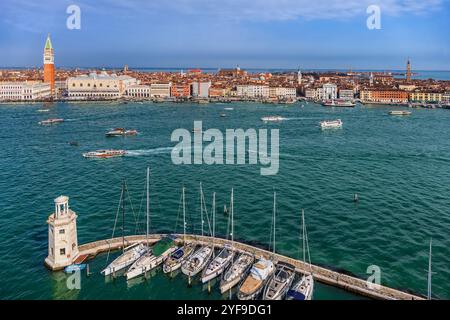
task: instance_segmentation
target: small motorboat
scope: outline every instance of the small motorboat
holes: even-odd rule
[[[221,113],[220,117],[226,117],[226,114],[225,113]]]
[[[301,279],[296,283],[294,285],[287,293],[286,300],[312,300],[313,291],[314,287],[314,280],[312,275],[303,275]]]
[[[187,259],[182,263],[181,269],[184,274],[188,276],[193,277],[203,270],[210,260],[214,252],[213,246],[203,246],[195,252]]]
[[[225,109],[223,110],[232,111],[235,109],[231,107],[227,107],[225,108],[223,108]]]
[[[105,158],[122,157],[126,155],[128,153],[124,150],[98,150],[91,152],[83,153],[83,157],[88,158]]]
[[[107,276],[116,272],[118,272],[130,266],[131,265],[144,254],[147,252],[147,246],[141,243],[137,243],[125,249],[123,253],[108,265],[101,273]]]
[[[327,121],[321,121],[320,124],[321,129],[337,129],[342,128],[343,122],[339,119],[335,120]]]
[[[116,128],[106,133],[106,136],[109,137],[127,136],[131,136],[136,135],[138,134],[137,130],[127,130],[123,128]]]
[[[389,115],[402,116],[411,115],[412,113],[411,111],[401,110],[394,110],[389,112]]]
[[[211,280],[222,274],[231,263],[234,256],[234,252],[233,247],[229,246],[230,245],[225,245],[221,252],[215,257],[203,271],[201,277],[202,283],[206,283]]]
[[[49,109],[38,109],[37,112],[48,112],[51,110]]]
[[[39,122],[40,125],[49,125],[58,124],[64,122],[64,119],[57,118],[54,118],[45,120]]]
[[[220,290],[222,294],[230,290],[237,285],[240,281],[246,277],[248,273],[254,262],[254,258],[251,254],[243,253],[238,258],[225,273],[222,274],[220,285]]]
[[[270,280],[266,286],[264,292],[263,296],[263,300],[283,300],[291,286],[295,276],[295,267],[289,264],[281,262],[277,264],[274,276]]]
[[[71,146],[79,146],[79,143],[75,141],[71,141],[67,143]]]
[[[165,261],[163,267],[163,272],[166,273],[170,273],[175,271],[179,269],[181,266],[184,260],[188,259],[190,255],[194,252],[196,245],[193,243],[188,243],[183,246],[172,253]]]
[[[274,272],[275,267],[273,262],[262,257],[257,263],[253,265],[248,276],[242,284],[239,289],[238,295],[237,296],[239,300],[252,300],[257,298],[262,291],[265,285],[270,278]]]
[[[284,119],[283,117],[279,116],[269,116],[267,117],[263,117],[260,119],[264,122],[274,122],[283,121]]]
[[[65,267],[64,270],[65,273],[72,273],[81,271],[85,269],[86,269],[87,265],[85,264],[72,264],[72,265]]]

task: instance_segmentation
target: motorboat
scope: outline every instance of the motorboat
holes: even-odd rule
[[[126,155],[128,153],[124,150],[116,150],[110,149],[112,150],[99,150],[91,152],[83,153],[83,157],[88,158],[105,158],[122,157]]]
[[[339,119],[335,120],[331,120],[321,121],[320,124],[321,129],[337,129],[342,128],[343,122]]]
[[[49,125],[58,124],[64,122],[64,119],[58,118],[54,118],[45,120],[39,122],[40,125]]]
[[[239,291],[237,296],[239,300],[252,300],[257,298],[264,288],[265,285],[273,274],[275,269],[273,262],[264,258],[260,258],[252,267],[249,274],[240,287]]]
[[[283,117],[279,116],[266,116],[268,117],[263,117],[260,119],[264,122],[274,122],[283,121],[284,119]]]
[[[323,106],[336,107],[355,107],[356,105],[356,104],[349,100],[335,99],[332,99],[328,100],[324,100],[322,103]]]
[[[295,277],[295,267],[290,264],[281,262],[276,265],[276,269],[274,275],[267,284],[264,291],[263,296],[263,300],[283,300],[291,286],[293,281]]]
[[[106,136],[109,137],[127,136],[136,135],[138,134],[137,130],[127,130],[123,128],[116,128],[106,133]]]
[[[229,245],[225,245],[218,255],[211,261],[207,267],[203,270],[201,278],[202,279],[202,283],[206,283],[211,280],[222,274],[231,263],[234,256],[234,251],[233,247]]]
[[[411,111],[401,110],[392,110],[394,111],[390,111],[389,114],[390,115],[400,116],[411,115],[412,113]]]
[[[232,264],[228,270],[222,274],[220,285],[220,290],[222,294],[230,290],[242,281],[247,275],[254,262],[254,257],[247,253],[242,253]]]

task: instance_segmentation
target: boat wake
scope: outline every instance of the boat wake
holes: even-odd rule
[[[158,148],[149,149],[131,150],[127,150],[126,156],[130,157],[149,156],[157,154],[171,153],[172,147],[160,147]]]

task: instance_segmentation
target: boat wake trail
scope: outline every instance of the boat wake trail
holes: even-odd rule
[[[126,156],[134,157],[143,156],[149,156],[157,154],[170,153],[172,149],[172,147],[160,147],[158,148],[149,149],[131,150],[127,150],[127,152]]]

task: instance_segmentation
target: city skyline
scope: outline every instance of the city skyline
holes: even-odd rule
[[[433,0],[424,4],[419,1],[347,1],[343,3],[331,0],[310,4],[303,1],[277,1],[267,0],[259,2],[261,11],[248,1],[207,2],[199,0],[189,1],[173,1],[168,5],[156,0],[149,4],[140,4],[136,1],[129,1],[125,4],[119,1],[99,1],[95,7],[91,1],[58,1],[48,0],[38,5],[26,0],[1,2],[0,26],[10,31],[0,35],[0,67],[40,67],[42,58],[35,53],[42,51],[42,44],[50,32],[57,56],[55,61],[56,67],[120,67],[126,64],[133,68],[168,68],[191,67],[214,68],[240,66],[244,68],[293,69],[343,69],[404,70],[407,58],[411,59],[414,70],[450,70],[450,44],[445,39],[449,37],[450,23],[448,19],[449,5],[447,0]],[[381,12],[381,30],[369,30],[365,22],[370,15],[365,12],[371,3],[380,5]],[[81,13],[81,30],[69,30],[66,26],[67,15],[66,10],[71,3],[79,6]]]

